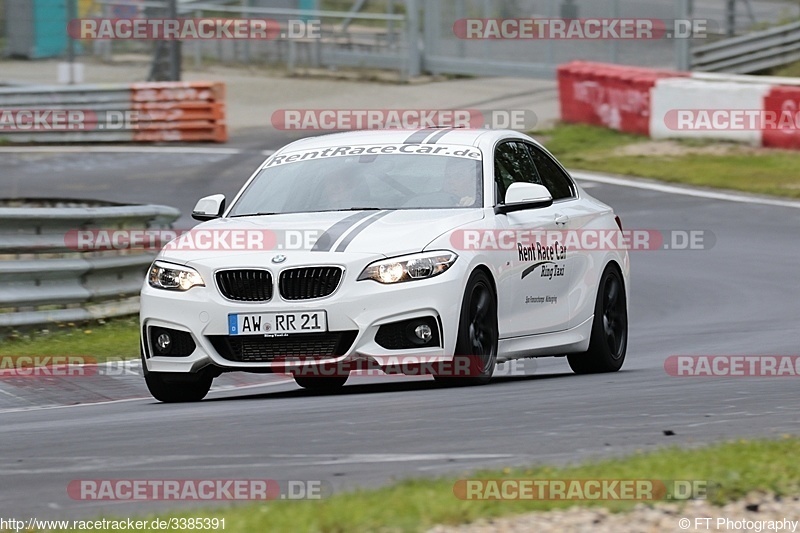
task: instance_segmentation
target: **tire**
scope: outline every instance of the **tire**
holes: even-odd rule
[[[498,343],[499,333],[497,319],[497,302],[491,281],[483,271],[478,270],[473,273],[468,281],[462,301],[454,358],[454,374],[464,367],[469,368],[468,377],[459,377],[455,375],[433,375],[436,380],[445,384],[472,385],[481,385],[489,383],[494,372],[497,360]]]
[[[299,376],[295,375],[293,377],[298,386],[310,391],[331,393],[341,389],[348,380],[349,376],[321,377],[316,376],[312,377],[306,376]]]
[[[578,374],[587,374],[615,372],[621,368],[625,359],[627,348],[628,324],[627,303],[624,282],[620,273],[615,266],[609,265],[604,272],[599,284],[591,333],[589,348],[587,352],[569,355],[567,359],[572,370]]]
[[[194,374],[184,374],[149,372],[145,371],[145,380],[151,395],[160,402],[169,403],[198,402],[206,396],[210,389],[213,379],[210,375],[204,373]]]

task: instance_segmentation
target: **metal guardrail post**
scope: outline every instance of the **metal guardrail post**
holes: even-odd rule
[[[618,40],[612,39],[609,44],[610,62],[615,64],[619,62],[619,45]],[[618,19],[621,17],[620,6],[620,0],[610,0],[611,4],[611,11],[613,19]]]
[[[245,39],[242,45],[244,49],[243,54],[243,60],[245,64],[249,64],[251,59],[251,45],[249,39]],[[250,7],[250,0],[241,0],[242,7],[246,9]],[[248,19],[252,17],[252,15],[246,11],[242,13],[243,18],[248,18]]]
[[[72,86],[75,82],[75,41],[71,34],[68,31],[67,40],[67,61],[69,70],[68,79],[68,84]],[[76,0],[67,0],[67,17],[68,23],[77,17],[77,9]]]
[[[686,71],[691,68],[691,40],[688,38],[675,37],[675,65],[677,70]],[[676,0],[677,8],[676,19],[689,20],[692,16],[692,12],[690,0]]]
[[[407,75],[412,78],[420,75],[422,70],[420,44],[420,6],[418,0],[406,0],[406,11],[408,30],[408,56]]]
[[[734,37],[736,34],[736,0],[726,0],[726,33],[728,37]]]
[[[181,55],[181,42],[178,40],[171,40],[168,44],[169,52],[170,74],[170,81],[181,81],[182,62]],[[178,18],[178,13],[177,0],[169,0],[169,13],[168,17],[173,20]]]
[[[193,46],[194,58],[195,68],[199,70],[202,66],[202,40],[198,39],[194,41]],[[202,18],[202,11],[199,10],[195,12],[195,18],[199,19]]]
[[[439,0],[423,0],[424,18],[425,22],[423,30],[423,40],[422,49],[421,66],[427,73],[438,74],[437,72],[431,70],[429,64],[428,58],[436,55],[438,51],[437,47],[439,38],[438,17],[438,11],[440,8]],[[409,33],[409,47],[410,45],[410,31]]]

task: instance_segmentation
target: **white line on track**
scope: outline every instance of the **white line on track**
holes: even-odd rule
[[[148,401],[155,402],[155,398],[142,396],[142,397],[103,401],[69,405],[33,406],[4,409],[0,409],[0,415],[8,413],[24,412],[46,410],[97,406],[132,402],[137,401]],[[284,385],[294,381],[290,379],[280,381],[242,386],[234,386],[212,389],[209,394],[221,392],[235,392],[258,388]]]
[[[572,171],[570,173],[575,179],[626,187],[643,189],[672,194],[726,201],[800,209],[800,202],[788,200],[773,199],[726,192],[717,192],[700,189],[663,184],[649,181],[643,181],[592,173]]]
[[[200,154],[233,155],[241,154],[243,150],[236,148],[210,147],[176,147],[120,146],[77,146],[22,146],[18,147],[10,146],[0,147],[0,153],[123,153],[146,154]]]
[[[162,154],[166,155],[175,154],[236,155],[246,152],[245,150],[234,148],[212,147],[187,147],[179,146],[175,147],[163,146],[154,147],[150,146],[122,146],[118,145],[104,146],[87,146],[78,145],[74,146],[0,146],[0,153],[22,154],[39,153],[50,153],[54,154],[63,153],[67,154],[78,153],[88,153],[111,154],[120,153],[143,154]],[[260,150],[261,154],[268,157],[274,154],[277,150]]]

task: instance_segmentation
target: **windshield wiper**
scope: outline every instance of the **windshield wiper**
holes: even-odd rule
[[[308,212],[311,213],[324,213],[339,212],[362,211],[390,211],[396,209],[390,208],[363,207],[353,207],[351,208],[333,209],[327,210],[323,210]]]
[[[237,215],[233,215],[229,218],[253,217],[256,216],[264,216],[277,215],[281,213],[267,212],[259,212],[261,213],[241,214]]]
[[[303,211],[279,213],[271,212],[265,212],[246,214],[239,214],[230,216],[229,218],[240,218],[245,217],[266,216],[286,214],[304,214],[317,213],[338,212],[361,211],[393,211],[397,208],[387,208],[365,207],[354,207],[350,208],[316,211]]]

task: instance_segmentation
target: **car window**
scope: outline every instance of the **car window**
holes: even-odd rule
[[[511,183],[520,182],[543,184],[538,174],[531,158],[524,144],[517,142],[511,141],[500,144],[495,151],[495,181],[497,193],[497,203],[504,203],[505,194]]]
[[[554,200],[576,197],[574,186],[568,175],[564,172],[554,160],[543,151],[535,146],[526,144],[529,152],[536,166],[538,173],[544,184],[550,192]]]
[[[290,163],[268,166],[259,173],[232,208],[229,216],[246,216],[261,213],[274,213],[278,214],[356,209],[425,209],[482,207],[482,162],[478,159],[457,156],[405,154],[383,154],[311,158]]]

